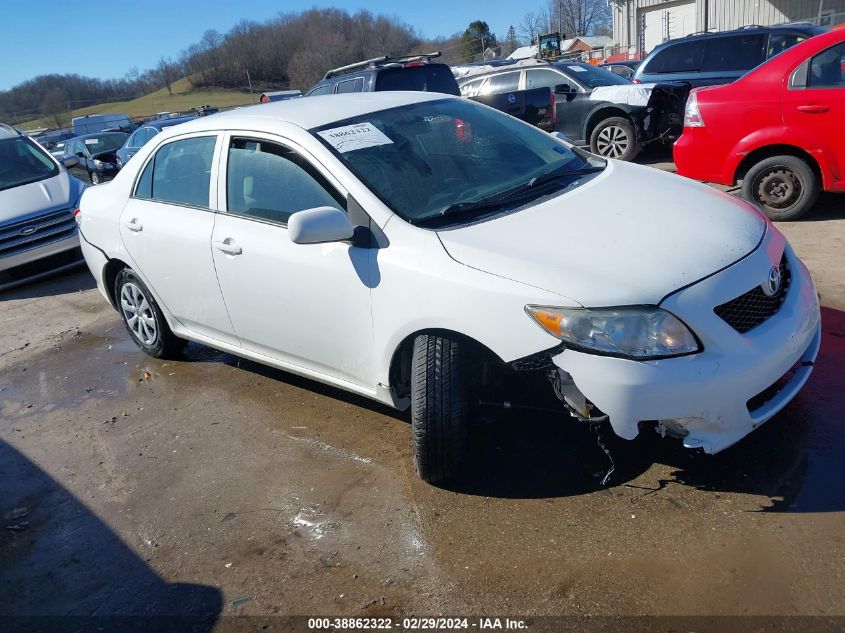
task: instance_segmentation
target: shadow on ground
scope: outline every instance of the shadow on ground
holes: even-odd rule
[[[67,294],[96,288],[96,281],[82,262],[77,267],[61,272],[41,280],[19,286],[0,292],[0,302],[15,300],[30,299]]]
[[[614,485],[637,487],[632,481],[656,463],[672,467],[672,478],[660,482],[655,492],[671,482],[711,491],[738,492],[770,497],[771,505],[761,510],[784,512],[828,512],[845,510],[845,488],[838,484],[845,479],[845,428],[842,424],[845,413],[845,313],[823,307],[823,344],[813,376],[798,397],[781,413],[734,446],[712,457],[685,449],[677,440],[663,439],[647,430],[631,443],[614,437],[610,444],[618,463]],[[576,421],[549,414],[523,413],[513,411],[481,425],[476,432],[466,476],[451,488],[458,492],[492,497],[531,498],[570,496],[595,491],[608,464],[593,435]]]
[[[3,521],[0,531],[0,621],[13,630],[49,631],[68,630],[174,630],[209,631],[217,620],[222,608],[222,596],[218,590],[207,586],[165,582],[116,534],[82,503],[44,471],[6,442],[0,441],[0,515]]]

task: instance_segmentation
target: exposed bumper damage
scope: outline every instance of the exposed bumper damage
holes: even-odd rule
[[[620,85],[595,88],[589,99],[627,106],[636,128],[638,140],[643,146],[655,141],[672,142],[678,138],[683,130],[683,114],[687,98],[691,88],[689,84],[681,82],[662,82],[664,83]]]
[[[703,352],[679,358],[642,362],[565,350],[551,359],[560,372],[562,386],[571,378],[564,394],[570,409],[581,407],[586,419],[595,416],[591,404],[609,417],[609,422],[616,434],[625,439],[632,439],[638,434],[641,423],[655,423],[662,434],[682,438],[684,445],[712,454],[731,446],[778,413],[795,397],[809,377],[820,346],[821,328],[818,298],[807,270],[787,246],[785,255],[794,274],[784,301],[777,313],[750,331],[740,334],[715,314],[711,309],[753,287],[782,253],[763,247],[731,268],[678,292],[660,304],[682,319],[701,337]]]

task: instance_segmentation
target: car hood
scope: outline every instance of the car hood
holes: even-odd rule
[[[5,190],[0,192],[0,224],[23,217],[53,210],[70,207],[78,201],[84,186],[82,182],[70,176],[65,170],[51,178]]]
[[[757,248],[766,232],[766,220],[750,205],[704,185],[648,167],[610,161],[604,172],[582,185],[530,207],[492,220],[437,233],[448,254],[459,263],[551,292],[587,307],[657,304],[669,294],[733,264]]]

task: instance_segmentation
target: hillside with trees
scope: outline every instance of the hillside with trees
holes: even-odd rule
[[[328,69],[382,55],[392,56],[442,50],[445,63],[462,63],[479,59],[485,49],[500,46],[504,56],[520,45],[530,43],[538,32],[561,29],[568,35],[601,32],[610,20],[606,0],[547,0],[537,11],[525,14],[522,21],[497,37],[484,20],[475,20],[464,30],[447,37],[423,40],[413,27],[395,17],[376,15],[363,9],[354,13],[332,8],[307,10],[299,13],[284,13],[263,22],[244,20],[225,33],[208,29],[199,41],[189,45],[176,59],[163,57],[151,68],[143,72],[134,67],[121,79],[104,80],[76,75],[42,75],[0,93],[0,121],[16,123],[38,119],[56,126],[67,125],[70,113],[87,106],[129,101],[158,90],[164,90],[172,97],[174,82],[186,77],[193,89],[262,90],[288,88],[305,89],[321,78]]]

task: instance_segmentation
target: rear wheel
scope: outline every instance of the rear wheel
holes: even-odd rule
[[[177,356],[187,342],[172,333],[150,291],[133,270],[126,268],[118,273],[115,283],[115,294],[117,307],[126,328],[135,343],[148,355],[158,358],[169,358]]]
[[[419,335],[414,342],[412,357],[412,381],[411,400],[414,462],[417,473],[424,480],[430,483],[444,482],[455,477],[459,472],[464,456],[467,432],[467,399],[462,374],[465,350],[460,342],[446,337],[431,335]]]
[[[807,162],[795,156],[784,155],[771,157],[758,162],[749,169],[742,182],[742,195],[745,199],[755,203],[773,220],[778,221],[795,220],[810,210],[818,197],[820,186],[818,178]]]
[[[641,152],[641,147],[636,137],[636,132],[632,123],[629,119],[622,117],[611,117],[600,122],[594,129],[590,138],[590,146],[593,153],[606,157],[627,161],[631,161]]]

